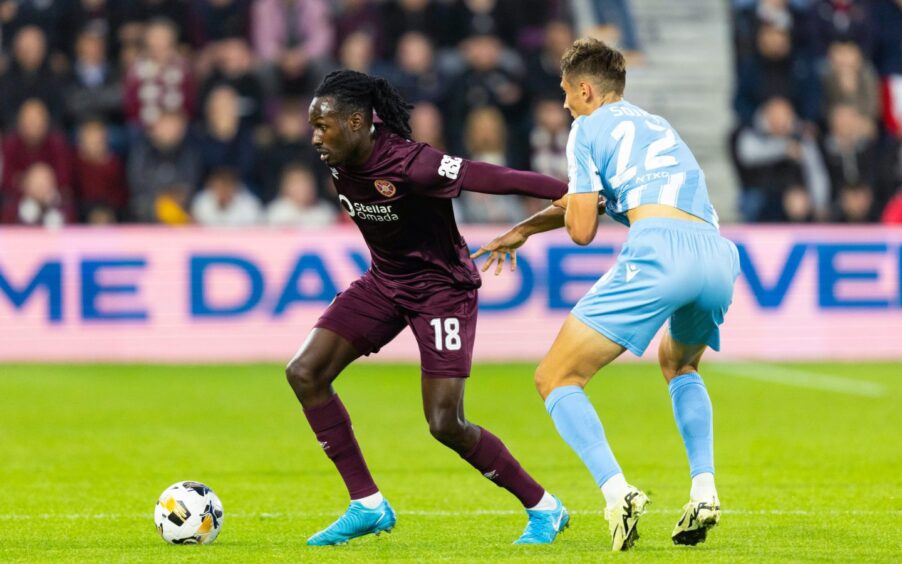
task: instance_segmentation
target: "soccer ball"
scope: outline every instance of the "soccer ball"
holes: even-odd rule
[[[211,489],[202,483],[190,481],[174,483],[160,495],[155,507],[155,521],[158,532],[165,541],[172,544],[210,544],[217,538],[223,524],[223,508],[219,499]]]

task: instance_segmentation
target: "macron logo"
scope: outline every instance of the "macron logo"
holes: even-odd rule
[[[627,267],[626,278],[626,282],[629,282],[638,274],[639,270],[636,266],[632,264],[628,264]]]
[[[319,442],[319,444],[324,451],[328,450],[329,449],[329,445],[327,441],[323,441]]]
[[[483,474],[486,478],[490,480],[494,480],[497,476],[498,474],[496,470],[492,470],[489,472],[487,472]]]

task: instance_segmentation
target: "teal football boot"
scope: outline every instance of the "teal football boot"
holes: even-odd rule
[[[320,546],[344,544],[355,538],[370,534],[378,535],[382,532],[390,532],[396,524],[396,514],[387,501],[383,501],[376,509],[369,509],[359,502],[352,501],[344,514],[327,528],[315,534],[307,540],[307,545],[314,546]]]
[[[549,510],[527,510],[529,520],[522,536],[513,544],[549,544],[553,542],[558,534],[569,526],[569,513],[558,498],[553,496],[557,506]]]

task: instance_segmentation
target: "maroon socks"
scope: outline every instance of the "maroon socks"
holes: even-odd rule
[[[346,485],[351,499],[359,499],[374,494],[379,491],[367,467],[353,432],[348,413],[337,395],[333,395],[326,403],[303,411],[321,446],[326,454],[334,463]]]
[[[379,491],[367,467],[353,432],[349,416],[338,396],[334,395],[325,404],[304,410],[307,419],[325,453],[332,460],[345,483],[351,499],[358,499],[374,494]],[[481,427],[480,439],[472,450],[462,457],[469,463],[497,485],[511,492],[527,509],[539,503],[545,491],[521,466],[499,439]]]
[[[481,427],[481,436],[475,447],[468,454],[461,456],[469,463],[497,485],[509,491],[527,508],[533,507],[541,501],[545,490],[527,473],[499,439]]]

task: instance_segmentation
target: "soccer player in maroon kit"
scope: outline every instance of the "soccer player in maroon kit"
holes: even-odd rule
[[[420,348],[424,410],[431,434],[495,483],[512,493],[527,508],[528,524],[517,544],[550,544],[570,520],[566,509],[528,474],[498,438],[464,418],[463,403],[465,380],[470,373],[477,315],[477,289],[482,281],[455,223],[451,200],[465,190],[496,194],[519,194],[559,200],[567,192],[567,185],[552,178],[445,155],[426,144],[410,141],[409,112],[411,108],[386,80],[343,69],[326,75],[309,107],[314,146],[331,171],[341,204],[361,231],[372,255],[372,268],[334,299],[286,369],[287,377],[322,448],[341,474],[352,499],[348,509],[336,522],[308,539],[310,545],[340,544],[363,535],[392,530],[397,517],[374,483],[353,432],[349,416],[331,384],[343,369],[360,356],[376,352],[409,326]],[[374,109],[382,123],[373,124]]]

